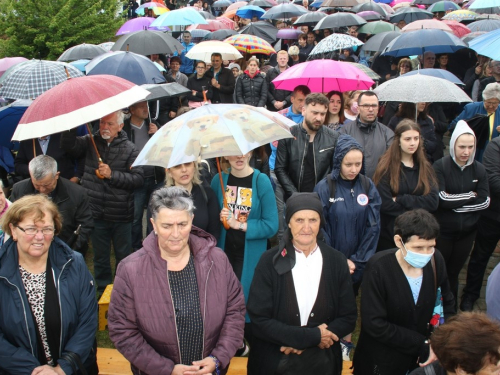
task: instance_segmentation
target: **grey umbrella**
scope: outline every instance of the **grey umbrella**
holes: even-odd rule
[[[375,35],[368,40],[361,48],[361,50],[366,51],[370,51],[374,52],[381,51],[394,39],[401,35],[402,33],[398,31],[391,31],[387,32],[383,32]]]
[[[252,5],[261,7],[262,8],[269,8],[273,7],[273,4],[265,0],[253,0],[249,2],[248,5]]]
[[[385,17],[387,16],[387,12],[379,5],[377,3],[370,2],[366,3],[359,4],[351,8],[351,11],[357,13],[365,11],[374,11]]]
[[[339,8],[348,7],[352,7],[359,4],[360,3],[356,0],[325,0],[322,4],[322,8],[327,7]]]
[[[397,11],[392,15],[390,17],[390,23],[397,23],[402,20],[403,20],[408,24],[414,21],[418,20],[427,19],[433,19],[433,14],[424,10],[418,8],[410,7],[402,8]]]
[[[199,12],[204,18],[208,20],[209,19],[216,19],[216,18],[213,14],[206,11],[199,11]]]
[[[190,90],[183,86],[175,82],[170,83],[160,84],[144,84],[140,86],[152,93],[145,99],[149,101],[154,100],[166,97],[174,97],[184,95],[190,92]]]
[[[246,34],[256,36],[261,38],[267,41],[268,43],[272,44],[278,39],[277,36],[278,29],[267,21],[259,21],[250,23],[243,28],[239,30],[238,34]]]
[[[263,19],[288,19],[293,17],[297,17],[309,13],[304,7],[298,6],[294,4],[280,4],[273,7],[267,11],[260,17]]]
[[[424,5],[431,5],[441,0],[414,0],[413,3],[413,4]]]
[[[331,29],[336,28],[352,26],[357,25],[362,25],[368,23],[363,18],[351,13],[344,12],[340,12],[328,16],[319,21],[313,30]]]
[[[126,34],[119,38],[111,49],[113,51],[130,51],[145,56],[153,54],[172,54],[175,52],[181,52],[184,48],[181,43],[168,34],[164,32],[149,30],[143,30],[127,34]]]
[[[295,26],[314,26],[322,19],[326,17],[326,14],[322,12],[309,12],[299,17],[294,23]]]
[[[74,61],[82,59],[88,59],[90,60],[94,58],[107,52],[105,49],[97,45],[91,44],[87,44],[83,43],[85,44],[80,44],[72,47],[64,51],[61,55],[56,61]]]
[[[500,20],[490,19],[483,19],[485,20],[481,20],[473,22],[467,25],[467,27],[472,31],[470,32],[483,31],[488,32],[499,29],[500,27]]]
[[[222,41],[229,37],[230,36],[237,34],[237,31],[230,29],[221,29],[213,32],[211,32],[204,37],[203,40],[215,40]]]

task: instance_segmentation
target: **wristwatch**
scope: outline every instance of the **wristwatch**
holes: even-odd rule
[[[243,231],[244,227],[244,223],[242,222],[240,222],[239,225],[238,230]]]

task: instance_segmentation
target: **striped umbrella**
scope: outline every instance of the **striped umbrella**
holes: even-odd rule
[[[476,19],[479,15],[476,13],[472,11],[461,9],[463,10],[457,10],[449,13],[445,15],[442,19],[445,20],[453,20],[458,22],[465,21],[472,21]]]
[[[231,44],[237,49],[241,52],[253,54],[264,54],[269,55],[276,52],[272,46],[266,41],[261,38],[252,35],[244,34],[237,34],[239,35],[234,35],[224,40],[224,42]]]

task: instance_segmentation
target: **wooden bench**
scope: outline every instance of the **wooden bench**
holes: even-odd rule
[[[130,364],[116,349],[111,349],[99,348],[97,352],[99,371],[100,375],[131,375]],[[246,375],[247,358],[236,357],[231,360],[231,364],[227,375]],[[351,366],[351,362],[344,362],[344,366],[343,375],[353,374],[349,367]]]

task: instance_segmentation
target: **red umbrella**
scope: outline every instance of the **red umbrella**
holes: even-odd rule
[[[468,27],[461,23],[454,20],[442,20],[442,22],[446,23],[452,30],[455,35],[460,38],[470,33],[471,33],[471,31]]]

